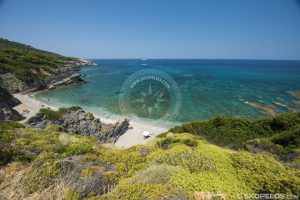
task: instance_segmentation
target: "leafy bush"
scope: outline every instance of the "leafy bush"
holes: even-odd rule
[[[33,164],[31,170],[27,172],[22,181],[23,184],[27,193],[32,193],[43,190],[47,188],[53,184],[58,177],[59,173],[59,166],[57,162],[54,158],[52,153],[48,154],[48,153],[40,155],[42,158],[36,160]]]
[[[172,174],[173,173],[179,170],[178,168],[171,166],[165,165],[161,164],[163,165],[153,165],[146,169],[146,170],[139,172],[132,178],[130,182],[133,183],[139,181],[137,182],[141,182],[151,184],[164,184],[168,182],[169,181]]]
[[[212,162],[208,159],[201,156],[192,150],[185,147],[181,147],[183,146],[181,145],[173,147],[171,150],[160,152],[162,151],[158,151],[154,153],[150,156],[150,160],[153,162],[160,164],[165,164],[173,166],[180,166],[190,171],[191,172],[199,172],[203,171],[212,170],[214,169],[214,166]]]
[[[61,152],[64,156],[69,156],[80,155],[85,154],[91,152],[93,148],[91,144],[86,143],[82,142],[71,142],[64,146],[64,147]]]
[[[109,199],[120,199],[124,200],[141,199],[147,199],[151,200],[168,198],[172,199],[173,196],[175,200],[177,196],[179,196],[184,199],[186,199],[186,197],[182,194],[180,189],[172,186],[173,185],[155,184],[148,184],[141,182],[137,182],[132,184],[128,184],[127,181],[124,181],[118,184],[118,185],[111,194],[106,195],[108,200]]]
[[[300,123],[300,113],[287,113],[289,114],[284,114],[271,118],[264,119],[262,120],[252,121],[241,119],[234,119],[230,118],[218,117],[212,120],[206,121],[197,121],[188,123],[181,126],[174,127],[169,131],[176,133],[181,133],[185,132],[194,134],[199,135],[216,144],[236,147],[237,148],[243,148],[246,141],[251,139],[258,138],[267,137],[275,134],[280,131],[284,131],[290,129]]]
[[[54,124],[50,124],[46,126],[45,129],[47,131],[57,131],[55,132],[61,131],[61,127],[58,125]]]
[[[55,121],[53,120],[60,120],[64,114],[66,114],[68,112],[72,111],[76,111],[82,108],[78,107],[79,106],[71,106],[73,107],[65,108],[59,108],[59,110],[55,111],[50,109],[46,109],[44,108],[39,111],[39,115],[41,115],[45,116],[45,119],[51,120]]]
[[[53,110],[47,109],[41,109],[39,112],[40,115],[44,115],[45,117],[45,119],[54,120],[59,120],[61,117],[61,113]]]
[[[170,145],[175,144],[184,144],[191,147],[196,147],[198,144],[196,140],[188,138],[184,139],[175,138],[171,137],[167,137],[167,138],[157,141],[157,146],[163,149],[166,149],[170,147]]]
[[[100,171],[104,171],[104,168],[101,166],[90,166],[86,168],[81,171],[81,177],[87,177],[95,175],[96,173]]]
[[[233,166],[236,168],[238,174],[238,178],[243,180],[247,185],[249,187],[258,193],[268,193],[272,194],[276,193],[291,194],[299,194],[300,190],[299,189],[300,181],[293,172],[289,172],[282,164],[275,161],[272,157],[262,154],[258,154],[254,155],[247,152],[235,154],[231,157],[234,162]]]
[[[24,128],[24,125],[18,122],[12,121],[0,121],[0,130],[5,130],[17,128]]]
[[[68,190],[67,194],[66,195],[65,200],[79,200],[80,198],[80,196],[78,192],[72,190]]]

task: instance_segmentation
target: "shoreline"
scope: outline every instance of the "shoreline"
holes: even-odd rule
[[[117,148],[127,148],[136,145],[149,143],[155,141],[156,136],[168,130],[168,128],[160,126],[154,125],[144,122],[133,120],[133,121],[129,119],[131,128],[126,131],[126,133],[121,136],[113,146]],[[12,95],[22,103],[13,108],[25,117],[25,119],[21,121],[23,123],[31,117],[38,113],[41,108],[49,108],[53,110],[58,110],[58,107],[50,105],[34,98],[34,93],[26,94],[17,93]],[[97,113],[92,112],[95,117],[100,119],[101,122],[106,123],[116,123],[119,119],[109,118]],[[145,131],[149,132],[151,136],[147,139],[144,138],[143,133]],[[120,117],[120,119],[123,118],[125,117]]]

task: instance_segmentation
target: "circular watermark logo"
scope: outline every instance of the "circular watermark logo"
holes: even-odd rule
[[[180,108],[181,102],[181,97],[179,89],[175,81],[166,73],[156,69],[144,69],[137,72],[133,74],[126,80],[121,88],[119,99],[119,103],[122,114],[130,117],[134,117],[152,119],[166,119],[170,120],[176,117]]]

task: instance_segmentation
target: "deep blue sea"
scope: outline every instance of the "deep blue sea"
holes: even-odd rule
[[[54,90],[46,91],[37,94],[36,98],[51,105],[62,106],[78,105],[90,111],[107,116],[124,116],[146,120],[160,121],[162,123],[173,122],[177,123],[195,120],[205,120],[220,116],[239,117],[253,119],[270,115],[274,112],[286,112],[300,109],[299,100],[291,91],[300,91],[300,61],[271,61],[237,60],[180,60],[158,59],[154,60],[138,59],[136,60],[94,60],[99,66],[82,67],[81,72],[86,84],[73,85],[58,88]]]

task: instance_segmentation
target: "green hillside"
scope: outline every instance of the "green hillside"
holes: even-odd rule
[[[78,59],[63,56],[53,53],[36,49],[30,46],[15,42],[7,41],[9,40],[0,39],[0,74],[8,71],[13,73],[21,80],[28,81],[26,80],[32,77],[37,76],[43,77],[48,73],[52,73],[52,68],[63,67],[67,62],[74,61],[78,61]]]
[[[125,149],[106,148],[99,144],[95,138],[63,133],[59,131],[59,127],[51,125],[41,130],[26,128],[14,122],[1,122],[0,127],[0,158],[2,167],[0,169],[0,195],[10,199],[32,198],[39,199],[125,199],[193,199],[197,196],[214,195],[214,199],[220,199],[224,196],[228,199],[237,199],[237,194],[270,193],[277,193],[289,195],[296,195],[300,193],[300,183],[299,170],[293,169],[279,162],[271,155],[267,153],[252,153],[245,151],[237,151],[217,146],[198,136],[186,133],[175,134],[171,133],[162,134],[154,144],[140,145]],[[234,119],[227,119],[233,133],[238,137],[238,126],[242,137],[247,141],[253,137],[247,136],[244,126],[252,127],[251,123],[256,124],[257,135],[270,135],[278,131],[291,129],[299,123],[297,119],[300,114],[280,115],[275,125],[271,122],[275,119],[266,119],[259,122],[245,122],[233,123]],[[217,132],[223,134],[230,129],[220,129],[220,122],[215,132],[211,132],[217,137]],[[280,141],[284,143],[288,139],[278,138],[272,142]],[[227,144],[225,134],[223,143],[219,140],[220,144]],[[213,131],[213,125],[207,126],[208,130]],[[244,142],[239,140],[236,144],[240,145]],[[211,142],[213,137],[206,137]],[[282,147],[290,148],[292,144]]]
[[[295,167],[300,168],[300,112],[296,113],[292,113],[282,114],[274,117],[252,121],[243,119],[236,119],[220,117],[207,121],[198,121],[187,123],[173,128],[169,131],[176,133],[184,133],[188,132],[201,137],[212,143],[236,149],[242,149],[257,152],[265,151],[274,155],[281,160],[289,163]]]

